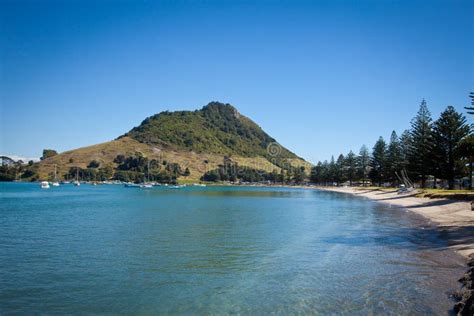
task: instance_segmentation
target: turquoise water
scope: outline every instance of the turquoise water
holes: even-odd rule
[[[292,313],[366,315],[371,314],[447,314],[453,305],[446,292],[459,286],[456,281],[464,271],[460,258],[443,249],[444,243],[433,228],[420,229],[420,220],[401,209],[342,194],[300,189],[233,187],[189,187],[178,190],[164,188],[140,189],[111,185],[74,187],[69,185],[42,191],[37,184],[0,183],[0,314],[19,313],[75,313],[168,314]]]

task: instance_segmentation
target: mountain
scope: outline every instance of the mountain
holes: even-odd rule
[[[138,126],[113,141],[65,152],[45,159],[39,163],[38,173],[43,178],[53,170],[55,164],[61,174],[67,173],[69,169],[74,167],[87,168],[91,161],[97,161],[102,167],[109,166],[115,169],[120,168],[117,156],[121,155],[126,157],[139,155],[147,158],[162,162],[179,164],[183,170],[188,167],[190,175],[183,177],[192,180],[197,180],[207,171],[217,168],[221,165],[225,156],[242,166],[269,172],[303,166],[308,170],[311,165],[284,147],[278,144],[276,140],[263,131],[255,122],[239,113],[232,105],[215,102],[211,102],[200,110],[190,111],[162,112],[147,118]]]
[[[213,102],[207,105],[200,110],[194,111],[163,112],[145,119],[140,126],[134,128],[122,137],[129,137],[145,144],[171,149],[194,151],[198,153],[209,153],[227,155],[236,155],[246,157],[260,156],[269,158],[273,158],[268,152],[268,146],[277,141],[261,129],[258,125],[248,118],[240,114],[232,105]],[[280,146],[279,158],[300,159],[296,155],[285,148]]]

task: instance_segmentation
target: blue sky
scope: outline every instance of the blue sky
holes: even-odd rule
[[[392,130],[403,131],[417,111],[421,99],[425,98],[435,119],[448,104],[461,111],[469,103],[468,94],[474,90],[474,42],[473,1],[203,1],[0,1],[1,22],[0,35],[0,153],[39,158],[44,147],[62,151],[114,139],[138,124],[146,117],[164,110],[194,110],[214,100],[231,103],[289,149],[313,163],[350,150],[358,151],[362,143],[371,147],[380,135],[388,139]]]

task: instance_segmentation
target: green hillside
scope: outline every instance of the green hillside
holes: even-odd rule
[[[146,144],[161,146],[167,148],[193,151],[199,153],[209,153],[250,157],[260,156],[272,159],[279,158],[278,164],[283,159],[300,158],[282,146],[276,145],[276,140],[263,131],[258,125],[248,118],[242,115],[232,105],[215,102],[211,102],[200,110],[193,111],[163,112],[145,119],[140,125],[124,135]],[[270,153],[268,149],[269,145],[275,143],[278,153]]]

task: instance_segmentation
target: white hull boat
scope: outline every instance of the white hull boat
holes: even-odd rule
[[[48,182],[46,181],[42,181],[40,184],[41,189],[49,189],[50,187]]]

